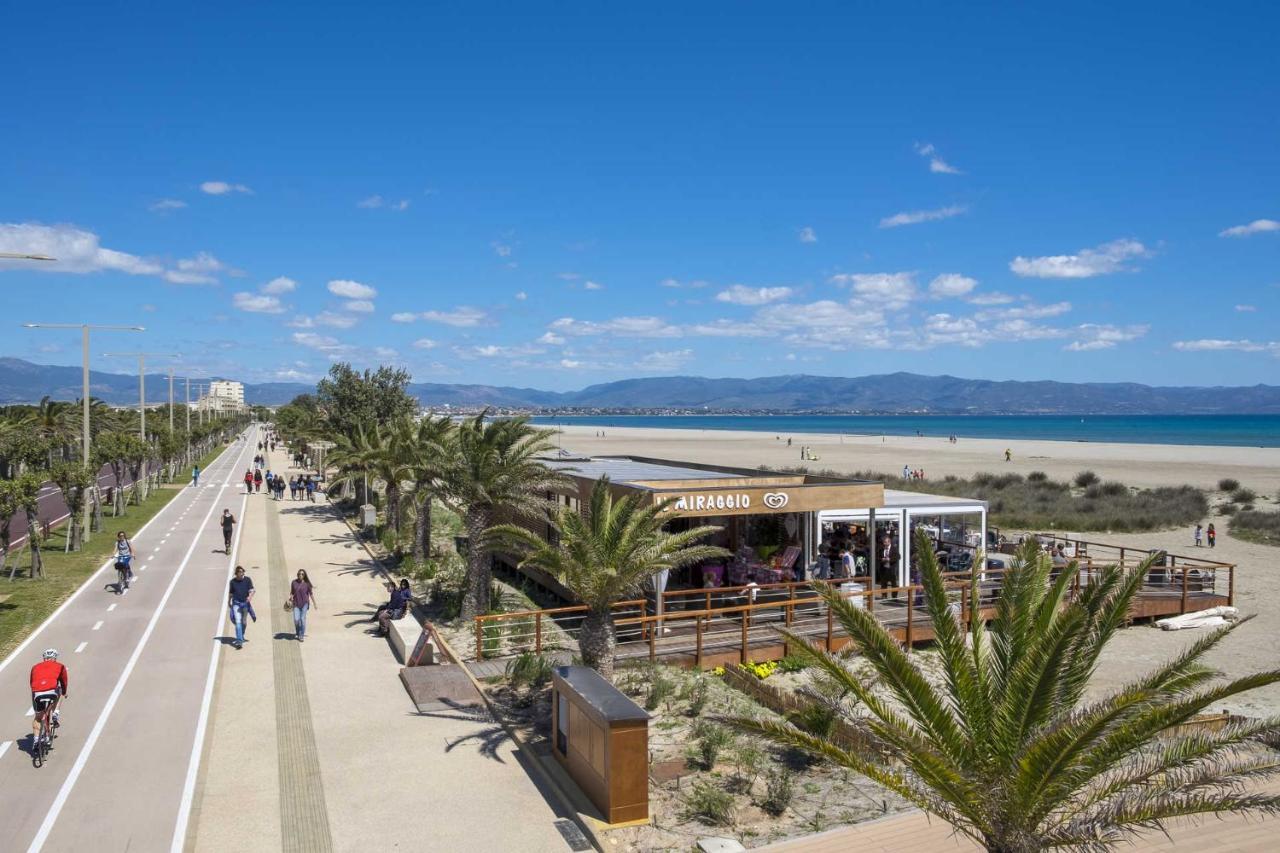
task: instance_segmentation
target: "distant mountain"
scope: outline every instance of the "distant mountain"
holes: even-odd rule
[[[1280,414],[1280,387],[1264,385],[1244,387],[1156,387],[1133,383],[1070,383],[1050,381],[995,381],[898,373],[850,378],[796,375],[744,379],[679,376],[632,379],[594,385],[574,392],[555,392],[505,386],[411,383],[408,390],[427,406],[493,406],[508,408],[646,409],[863,412],[1141,414]],[[46,394],[58,399],[77,399],[81,393],[79,368],[38,365],[17,358],[0,358],[0,403],[35,402]],[[137,376],[91,371],[91,394],[112,404],[128,405],[137,401]],[[297,383],[266,383],[245,385],[247,403],[280,406],[299,394],[315,392],[314,386]],[[167,376],[154,374],[147,376],[147,401],[158,404],[167,399]],[[181,399],[182,387],[175,386],[175,395]]]

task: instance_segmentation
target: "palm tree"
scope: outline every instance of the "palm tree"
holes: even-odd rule
[[[444,447],[453,428],[453,421],[446,416],[434,417],[427,415],[415,424],[410,417],[397,424],[392,440],[399,465],[398,476],[411,483],[409,496],[415,510],[415,516],[411,556],[420,563],[429,558],[430,551],[432,503],[439,488],[443,469]]]
[[[615,500],[607,477],[600,478],[592,489],[589,508],[584,511],[557,503],[551,515],[551,524],[559,532],[558,542],[550,543],[521,526],[508,524],[493,528],[492,535],[511,544],[525,555],[521,565],[532,565],[553,575],[588,608],[579,632],[579,647],[584,663],[611,679],[613,674],[616,637],[612,605],[640,591],[645,581],[658,572],[730,554],[721,547],[693,544],[722,529],[708,524],[677,533],[665,532],[662,513],[674,499],[655,504],[633,494]]]
[[[1177,726],[1232,695],[1280,681],[1280,670],[1224,682],[1200,660],[1241,623],[1224,626],[1198,640],[1175,658],[1101,700],[1081,701],[1104,647],[1127,617],[1151,561],[1128,571],[1113,566],[1070,598],[1074,564],[1051,582],[1051,562],[1030,544],[1005,576],[990,629],[974,617],[966,634],[949,608],[946,586],[923,533],[919,550],[926,605],[934,627],[944,683],[935,686],[870,612],[852,606],[835,592],[820,592],[894,701],[887,701],[845,665],[845,660],[786,630],[781,633],[867,710],[858,716],[842,701],[826,706],[865,733],[870,748],[846,749],[788,723],[746,719],[731,721],[737,726],[863,774],[951,824],[959,832],[991,851],[1101,850],[1174,817],[1240,811],[1280,814],[1280,796],[1247,792],[1242,785],[1280,772],[1274,753],[1258,748],[1258,738],[1276,733],[1280,720],[1233,723],[1216,732],[1178,733]],[[970,613],[978,612],[977,576],[969,589]]]
[[[379,429],[374,426],[375,435],[371,437],[362,427],[358,427],[352,435],[339,435],[329,460],[337,469],[337,475],[329,487],[332,491],[337,492],[349,486],[354,493],[357,504],[363,504],[367,499],[365,492],[367,479],[374,467],[374,458],[383,442]]]
[[[441,454],[444,465],[441,496],[444,503],[462,516],[470,543],[467,552],[467,583],[460,614],[466,620],[489,611],[492,547],[486,535],[500,511],[509,520],[544,518],[548,495],[565,485],[565,479],[537,458],[555,448],[548,431],[530,425],[527,417],[506,418],[487,421],[487,410],[460,424],[451,431]]]
[[[47,444],[47,456],[46,465],[51,468],[55,461],[54,456],[55,450],[62,456],[66,448],[79,434],[79,425],[76,411],[69,402],[52,400],[47,394],[25,420],[23,425]]]

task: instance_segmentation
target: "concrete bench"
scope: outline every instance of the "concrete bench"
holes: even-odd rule
[[[408,661],[423,630],[411,610],[401,619],[388,621],[389,629],[386,637],[397,659],[402,665],[408,665]],[[428,638],[428,645],[425,653],[416,665],[428,665],[436,662],[436,653],[434,640]]]

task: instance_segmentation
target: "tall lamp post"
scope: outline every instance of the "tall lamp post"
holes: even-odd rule
[[[40,323],[24,323],[24,328],[41,329],[81,329],[82,335],[82,459],[85,468],[91,468],[90,410],[90,378],[89,361],[90,329],[145,332],[145,326],[98,324]],[[85,501],[85,520],[82,535],[87,542],[89,530],[89,501]],[[97,484],[96,472],[93,473],[95,489]]]
[[[104,357],[137,357],[139,370],[140,418],[140,437],[145,443],[146,439],[145,424],[145,412],[146,408],[145,395],[145,359],[149,356],[169,358],[181,358],[181,353],[137,352],[127,353],[103,353]]]

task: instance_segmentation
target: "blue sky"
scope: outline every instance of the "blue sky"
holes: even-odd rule
[[[144,323],[146,335],[98,337],[93,366],[127,373],[130,363],[100,356],[111,350],[181,351],[190,368],[249,381],[314,380],[335,360],[406,365],[418,381],[477,382],[563,389],[637,375],[855,375],[903,370],[974,377],[1194,384],[1274,383],[1280,375],[1280,74],[1274,39],[1280,13],[1268,4],[1077,4],[1057,9],[974,4],[722,3],[597,4],[217,4],[197,9],[104,2],[51,10],[36,3],[10,9],[0,60],[0,251],[53,253],[57,264],[0,261],[12,327],[2,353],[48,363],[79,363],[76,336],[19,329],[20,321]]]

